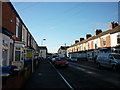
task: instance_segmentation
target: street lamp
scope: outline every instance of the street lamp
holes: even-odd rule
[[[67,53],[66,42],[65,45],[65,58],[67,55],[66,56]]]
[[[46,38],[42,39],[41,44],[42,47],[43,45],[43,41],[47,40],[45,39]],[[42,59],[42,52],[43,53],[41,48],[40,53],[41,55],[40,55]]]

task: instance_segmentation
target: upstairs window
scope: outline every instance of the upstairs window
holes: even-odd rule
[[[16,18],[16,37],[18,37],[19,33],[19,20],[20,19]]]
[[[25,42],[25,30],[26,29],[22,28],[22,41]]]

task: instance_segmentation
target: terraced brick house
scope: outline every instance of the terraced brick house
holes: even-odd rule
[[[2,40],[2,57],[1,55],[2,61],[1,66],[18,65],[20,64],[22,66],[24,63],[24,59],[25,61],[27,57],[26,56],[27,52],[26,51],[27,49],[31,49],[35,52],[33,54],[37,55],[36,53],[40,52],[38,50],[38,45],[34,38],[33,37],[24,23],[13,6],[11,2],[0,2],[0,3],[2,7],[2,26],[0,26],[2,30],[2,32],[0,34],[1,38],[2,36],[1,42]]]
[[[99,52],[113,52],[120,53],[120,24],[119,26],[117,22],[111,22],[110,27],[110,29],[103,32],[101,31],[103,30],[98,30],[98,28],[95,32],[95,35],[93,36],[89,35],[91,34],[87,35],[86,34],[86,39],[84,40],[85,39],[78,41],[80,42],[76,43],[68,48],[67,50],[67,54],[71,57],[71,56],[73,57],[82,58],[86,58],[91,61],[95,60],[96,57]],[[77,45],[78,51],[74,51],[73,48],[76,48]]]

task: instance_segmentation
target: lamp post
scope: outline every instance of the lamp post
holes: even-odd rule
[[[43,45],[43,41],[47,40],[45,39],[46,38],[42,39],[41,44],[42,47]],[[42,48],[40,52],[41,54],[41,59],[42,57]]]
[[[65,44],[65,57],[67,56],[66,53],[67,55],[66,43]]]

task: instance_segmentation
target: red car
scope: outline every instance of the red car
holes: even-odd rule
[[[64,58],[56,58],[54,62],[54,64],[57,68],[59,66],[63,67],[67,67],[68,65],[68,61]]]

